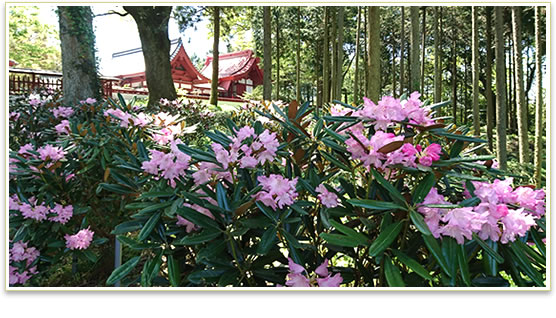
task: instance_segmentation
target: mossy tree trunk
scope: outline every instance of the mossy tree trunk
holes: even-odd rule
[[[507,167],[506,131],[507,127],[506,100],[506,83],[504,66],[505,64],[504,57],[504,38],[503,29],[504,25],[503,18],[503,7],[495,7],[495,21],[496,63],[496,88],[497,92],[496,105],[496,117],[497,121],[496,126],[496,132],[497,136],[496,141],[496,154],[500,169],[505,170]]]
[[[474,136],[480,136],[480,124],[479,97],[479,59],[478,40],[479,42],[478,33],[478,9],[475,5],[472,8],[472,106],[473,124]]]
[[[529,146],[527,120],[527,106],[525,103],[523,76],[522,46],[521,25],[521,7],[512,7],[513,42],[514,44],[514,55],[516,74],[516,84],[517,116],[517,120],[519,144],[519,162],[523,164],[529,162]]]
[[[542,88],[542,73],[541,38],[541,7],[537,6],[535,9],[535,59],[536,67],[535,71],[536,81],[536,101],[535,124],[535,161],[534,159],[535,171],[534,176],[537,188],[540,188],[542,184],[542,159],[543,155],[542,138],[543,131],[542,118],[543,107]]]
[[[368,88],[368,98],[374,102],[379,102],[381,85],[380,56],[381,43],[380,38],[380,7],[372,6],[368,8],[367,20],[368,18],[367,29],[367,41],[368,61],[369,79],[367,84]]]
[[[168,35],[168,24],[172,8],[169,6],[124,6],[124,10],[131,14],[135,21],[137,26],[141,42],[145,65],[146,80],[149,92],[148,106],[156,104],[162,97],[173,101],[177,96],[171,73],[170,56],[170,41]]]
[[[219,49],[220,27],[220,7],[216,6],[212,8],[213,20],[213,56],[212,65],[211,90],[209,102],[213,105],[218,105],[218,92],[219,54]]]
[[[485,7],[486,33],[486,62],[485,77],[486,75],[485,84],[485,91],[487,107],[487,138],[490,150],[493,151],[493,139],[494,117],[495,112],[492,91],[492,62],[493,58],[492,41],[492,7]]]
[[[272,71],[272,55],[271,32],[271,10],[270,6],[263,6],[263,34],[264,40],[263,55],[264,63],[263,86],[263,100],[270,100],[272,91],[271,75]]]
[[[410,6],[410,21],[411,28],[410,33],[410,75],[409,92],[420,91],[420,47],[419,14],[419,7],[415,6]]]
[[[101,95],[101,86],[99,77],[97,71],[97,66],[95,52],[95,38],[92,23],[93,15],[90,7],[86,6],[59,6],[58,11],[62,62],[64,105],[73,105],[84,99],[92,97],[100,101]]]

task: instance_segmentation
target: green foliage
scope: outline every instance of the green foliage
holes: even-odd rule
[[[62,66],[61,57],[57,27],[52,25],[42,24],[39,20],[40,10],[46,10],[35,6],[9,6],[9,31],[8,35],[9,41],[9,58],[19,63],[16,67],[25,68],[61,71]]]

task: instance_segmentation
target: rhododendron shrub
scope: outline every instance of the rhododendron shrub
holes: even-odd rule
[[[359,106],[339,103],[316,110],[308,103],[248,103],[221,127],[196,127],[203,136],[192,140],[190,128],[179,109],[189,104],[163,100],[160,105],[149,110],[124,101],[85,102],[75,107],[72,114],[54,103],[57,117],[47,110],[49,139],[42,144],[26,139],[10,145],[10,240],[38,249],[40,256],[27,265],[26,260],[14,261],[13,281],[28,283],[41,274],[42,263],[59,255],[81,255],[96,262],[91,249],[98,251],[101,259],[113,251],[113,241],[95,246],[96,238],[112,238],[123,244],[123,264],[102,277],[104,285],[137,286],[244,286],[287,287],[490,286],[544,286],[546,277],[546,208],[544,191],[523,185],[520,178],[502,172],[484,148],[485,141],[468,135],[468,128],[451,125],[448,118],[436,118],[436,110],[446,104],[424,105],[416,93],[401,98],[385,97],[376,103],[367,99]],[[39,240],[36,233],[42,231],[46,240]]]

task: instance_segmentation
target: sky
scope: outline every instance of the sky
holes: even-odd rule
[[[103,75],[117,75],[110,72],[112,56],[113,53],[141,47],[141,43],[135,22],[131,16],[122,17],[116,14],[94,17],[93,24],[96,39],[97,55],[99,59],[99,72]],[[208,28],[208,21],[205,19],[196,24],[196,30],[190,28],[180,34],[178,26],[174,19],[170,19],[169,26],[169,37],[171,41],[181,36],[184,42],[185,48],[189,56],[197,55],[204,61],[206,57],[212,49],[213,39]],[[39,5],[41,12],[39,17],[42,23],[50,24],[58,28],[58,19],[55,13],[55,6]],[[98,4],[91,7],[95,15],[106,13],[111,10],[119,12],[124,12],[123,8],[120,6]],[[225,44],[221,40],[219,48],[220,52],[227,52]]]

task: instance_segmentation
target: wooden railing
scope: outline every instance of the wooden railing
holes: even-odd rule
[[[21,69],[9,69],[9,94],[28,94],[39,88],[58,90],[63,90],[62,73],[56,72]],[[125,88],[118,86],[119,82],[119,78],[107,77],[101,77],[101,83],[104,97],[114,97],[113,94],[148,95],[148,90],[144,89]],[[178,96],[193,99],[199,99],[208,100],[210,96],[206,95],[180,94]],[[240,102],[245,101],[238,97],[219,97],[218,100],[223,101]]]

